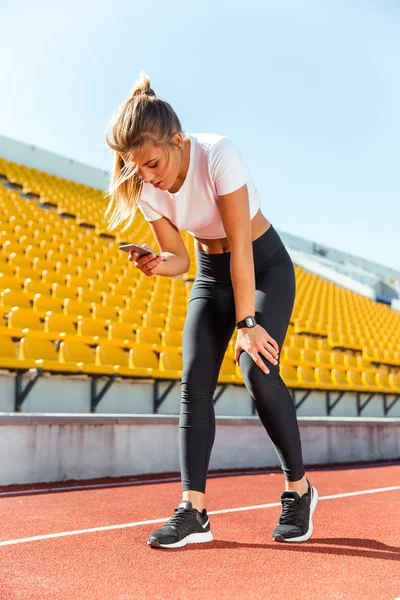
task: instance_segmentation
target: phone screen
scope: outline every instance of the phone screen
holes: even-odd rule
[[[139,258],[144,256],[148,254],[153,254],[157,257],[161,256],[161,255],[153,251],[151,251],[144,247],[139,244],[126,244],[119,246],[119,250],[120,249],[128,253],[132,252],[137,252],[139,257]],[[167,260],[167,257],[161,257],[165,260]]]

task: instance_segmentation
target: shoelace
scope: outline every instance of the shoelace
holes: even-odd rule
[[[301,500],[292,500],[287,498],[282,500],[282,513],[278,523],[283,524],[288,524],[288,525],[301,523],[304,524],[305,522],[305,518],[302,512]]]
[[[165,525],[165,527],[173,525],[178,530],[186,529],[191,523],[193,512],[193,510],[180,508],[175,510],[175,514],[169,519]]]

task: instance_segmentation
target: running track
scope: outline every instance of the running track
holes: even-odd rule
[[[0,600],[58,599],[87,600],[166,600],[243,599],[394,600],[400,598],[400,464],[387,466],[308,471],[308,477],[320,493],[320,501],[314,515],[314,535],[310,541],[302,544],[284,544],[271,541],[271,532],[280,513],[279,498],[284,480],[280,473],[252,474],[208,478],[207,501],[214,541],[203,545],[192,545],[173,550],[158,550],[147,547],[147,536],[170,516],[181,495],[179,481],[140,482],[140,486],[131,481],[109,483],[78,482],[78,490],[71,484],[28,487],[0,488],[1,533],[0,538]]]

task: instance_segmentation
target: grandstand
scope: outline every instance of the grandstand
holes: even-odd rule
[[[109,233],[104,219],[105,199],[101,188],[74,181],[4,157],[0,159],[1,248],[0,259],[0,309],[3,322],[0,333],[0,363],[5,376],[16,378],[14,398],[0,396],[0,409],[21,412],[29,404],[31,410],[55,411],[54,399],[41,407],[27,401],[45,374],[63,375],[59,387],[68,385],[68,378],[91,379],[90,406],[78,408],[71,403],[64,411],[100,412],[111,387],[121,381],[152,382],[154,403],[150,411],[147,401],[145,412],[161,412],[168,395],[175,386],[175,408],[169,403],[166,412],[177,412],[176,393],[182,367],[181,338],[188,297],[196,270],[194,249],[190,235],[182,232],[191,260],[190,272],[178,278],[146,277],[136,269],[118,249],[118,244],[135,240],[156,247],[150,228],[138,211],[133,227],[124,232]],[[281,355],[281,374],[293,394],[299,414],[398,416],[400,412],[400,318],[397,304],[400,273],[280,232],[295,263],[297,294],[290,326]],[[235,365],[233,336],[222,365],[215,401],[235,386],[243,400],[236,409],[240,415],[252,414],[239,368]],[[100,393],[97,387],[98,380],[106,381]]]

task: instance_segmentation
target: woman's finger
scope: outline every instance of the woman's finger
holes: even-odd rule
[[[279,353],[279,346],[277,342],[268,334],[267,335],[267,339],[269,343],[273,346],[277,353]]]
[[[270,372],[268,368],[262,360],[259,354],[250,354],[251,357],[256,364],[265,374],[269,374],[269,372]]]
[[[276,359],[274,355],[265,348],[260,348],[258,351],[258,353],[263,355],[270,363],[274,365],[278,364],[278,360]]]

